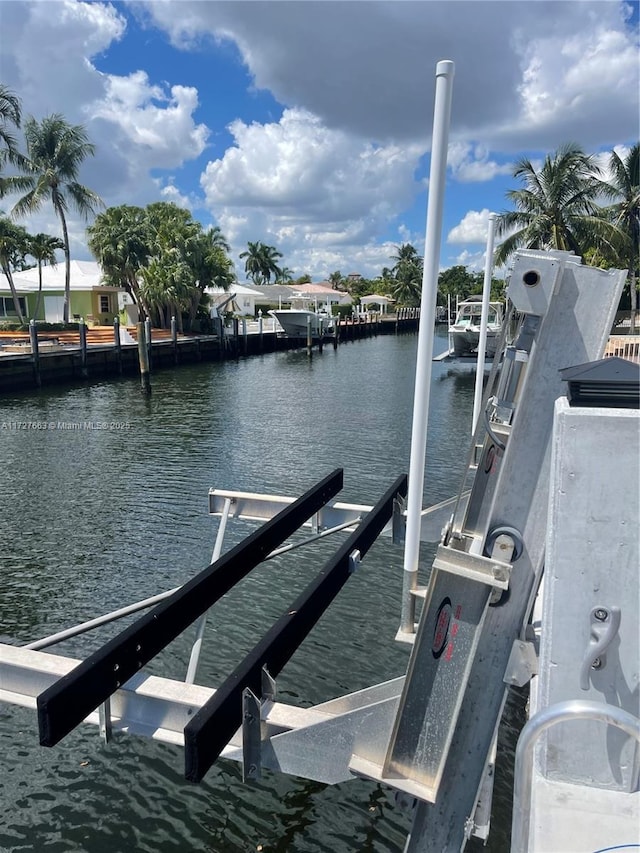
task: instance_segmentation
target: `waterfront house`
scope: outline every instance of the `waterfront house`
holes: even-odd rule
[[[209,296],[209,306],[211,310],[219,306],[225,306],[224,310],[242,316],[249,316],[254,317],[256,312],[256,302],[261,302],[262,296],[259,288],[235,283],[230,286],[228,290],[218,287],[209,287],[205,289],[205,293]]]
[[[302,296],[311,301],[312,305],[319,307],[324,306],[345,305],[350,305],[352,301],[351,297],[348,293],[334,289],[329,282],[320,282],[316,283],[311,283],[292,285],[290,287],[294,292],[294,296]]]
[[[78,322],[82,317],[88,325],[111,325],[119,311],[119,295],[124,294],[124,289],[103,285],[101,268],[95,261],[72,261],[70,268],[70,301],[69,320]],[[62,261],[56,266],[42,266],[42,296],[38,302],[39,277],[37,267],[13,273],[14,282],[25,317],[52,323],[63,322],[65,283],[65,265]],[[0,323],[17,320],[14,303],[7,280],[4,276],[0,280]]]

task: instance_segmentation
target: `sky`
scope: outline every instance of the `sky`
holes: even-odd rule
[[[512,171],[523,156],[540,166],[545,156],[572,141],[605,164],[612,149],[623,155],[640,136],[638,4],[613,0],[388,0],[224,0],[88,3],[71,0],[0,0],[0,80],[21,98],[23,113],[39,119],[59,112],[72,124],[83,124],[97,152],[82,165],[79,181],[99,194],[107,206],[167,200],[188,208],[205,227],[218,224],[229,243],[239,279],[244,281],[244,263],[237,258],[249,241],[262,241],[282,252],[282,266],[320,282],[335,270],[372,277],[390,265],[397,246],[407,241],[424,250],[436,64],[444,59],[455,62],[440,268],[461,264],[474,271],[483,269],[489,213],[511,209],[505,192],[520,186]],[[72,257],[90,260],[83,219],[70,212]],[[30,231],[61,232],[51,209],[44,207],[35,217],[20,220]],[[5,198],[0,206],[7,213],[16,199]]]

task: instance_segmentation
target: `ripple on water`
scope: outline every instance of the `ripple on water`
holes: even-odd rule
[[[209,487],[297,495],[336,467],[345,467],[345,486],[340,500],[373,504],[408,465],[416,338],[403,336],[372,339],[326,350],[310,362],[304,353],[284,353],[221,364],[203,364],[155,374],[151,399],[144,398],[135,379],[52,390],[0,400],[0,420],[73,423],[122,421],[131,425],[123,430],[3,431],[3,463],[0,470],[0,538],[3,543],[3,588],[0,597],[0,634],[22,643],[180,584],[209,563],[217,525],[206,513]],[[93,728],[77,729],[53,750],[40,749],[34,712],[4,705],[0,710],[0,850],[67,853],[182,853],[188,851],[291,853],[345,853],[353,851],[401,852],[410,818],[396,806],[391,792],[359,779],[333,787],[266,772],[259,783],[243,785],[239,766],[221,761],[197,787],[184,781],[182,749],[132,737],[118,737],[104,746]],[[378,542],[277,680],[281,700],[307,706],[403,673],[408,651],[392,641],[399,616],[402,558],[392,545]],[[220,602],[209,619],[198,682],[218,684],[317,573],[336,543],[326,542],[261,567]],[[427,503],[442,500],[456,492],[464,467],[474,382],[435,366],[424,491]],[[146,669],[183,679],[194,631],[190,628]],[[133,620],[61,644],[60,654],[84,656]],[[227,549],[256,527],[239,522],[228,527]],[[489,853],[509,848],[490,842]]]

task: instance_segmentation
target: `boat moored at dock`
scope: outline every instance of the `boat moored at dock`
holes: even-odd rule
[[[449,327],[450,354],[455,357],[461,357],[475,354],[478,349],[480,337],[482,308],[482,296],[469,298],[459,304],[455,320]],[[490,302],[488,309],[486,339],[486,357],[494,357],[497,347],[504,320],[504,305],[500,302]]]
[[[328,334],[332,334],[334,329],[334,322],[332,317],[325,312],[291,308],[289,309],[273,309],[268,312],[277,320],[287,337],[294,338],[306,338],[310,331],[312,338],[316,339]]]

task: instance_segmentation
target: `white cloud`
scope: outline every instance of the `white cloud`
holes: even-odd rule
[[[72,122],[82,121],[84,105],[92,99],[101,96],[104,86],[89,59],[103,51],[124,35],[125,20],[111,5],[80,3],[69,0],[61,0],[55,3],[41,2],[2,3],[2,75],[4,83],[14,88],[21,97],[26,112],[38,117],[60,111]],[[65,105],[63,110],[59,104],[62,93]]]
[[[484,270],[486,252],[474,252],[464,249],[457,255],[451,258],[450,259],[450,266],[455,266],[459,265],[467,267],[471,272],[483,272]]]
[[[159,181],[160,194],[163,200],[175,204],[181,208],[188,209],[192,206],[192,200],[180,192],[173,182],[171,178],[168,183],[163,187]]]
[[[488,234],[489,216],[491,212],[486,208],[480,211],[469,211],[464,217],[459,224],[449,231],[446,242],[450,244],[486,243]]]
[[[518,2],[394,2],[360,3],[315,2],[205,3],[186,0],[180,3],[144,3],[154,21],[180,45],[207,35],[234,40],[258,89],[269,89],[284,106],[308,108],[327,126],[378,140],[405,139],[429,141],[435,64],[445,57],[457,63],[453,87],[452,140],[475,139],[505,150],[531,149],[532,144],[550,149],[571,137],[590,148],[632,138],[637,134],[638,98],[637,35],[625,19],[625,5],[605,0],[555,0],[546,4]]]
[[[96,156],[85,161],[80,170],[79,180],[102,196],[107,204],[145,204],[164,196],[184,205],[185,197],[170,181],[165,193],[162,181],[151,176],[150,169],[178,168],[188,159],[198,157],[206,145],[209,128],[194,121],[193,115],[198,105],[198,93],[194,87],[177,84],[152,82],[145,71],[136,69],[125,75],[103,74],[96,69],[97,58],[126,35],[126,20],[111,4],[58,1],[2,3],[2,82],[21,97],[24,114],[40,118],[55,112],[61,112],[69,122],[84,124],[90,139],[96,146]],[[70,208],[69,228],[74,256],[88,257],[84,232],[87,223]],[[57,221],[43,208],[41,212],[21,222],[32,232],[60,233]],[[2,208],[9,211],[16,197],[2,200]],[[132,61],[144,63],[145,56],[135,56]]]
[[[177,85],[171,86],[169,95],[162,86],[151,84],[146,72],[138,70],[127,76],[104,75],[105,87],[105,96],[90,108],[91,118],[102,118],[117,126],[130,144],[130,150],[143,162],[145,169],[156,168],[171,168],[197,156],[205,149],[209,129],[203,124],[195,125],[192,115],[199,103],[196,88]]]
[[[461,142],[454,142],[449,145],[447,163],[452,172],[455,179],[461,182],[484,182],[489,181],[499,175],[511,174],[513,170],[513,163],[499,164],[491,159],[489,152],[485,147]]]
[[[624,28],[622,18],[623,8],[621,4],[605,3],[595,8],[577,3],[579,16],[574,31],[558,31],[541,37],[522,31],[514,34],[514,42],[521,46],[524,59],[522,77],[518,87],[520,106],[518,113],[503,126],[505,139],[513,138],[523,142],[527,133],[529,148],[542,146],[555,147],[563,141],[575,141],[587,148],[634,138],[638,131],[638,95],[640,83],[637,34]]]
[[[350,266],[362,260],[362,246],[371,246],[382,229],[396,214],[410,203],[416,190],[414,175],[421,152],[419,146],[376,146],[322,125],[319,119],[306,110],[285,110],[280,121],[267,124],[233,122],[230,127],[235,143],[221,158],[208,164],[201,179],[208,206],[234,247],[241,252],[248,240],[258,239],[277,246],[285,255],[289,267],[318,270],[351,259]],[[369,247],[365,256],[370,259],[373,249]]]

